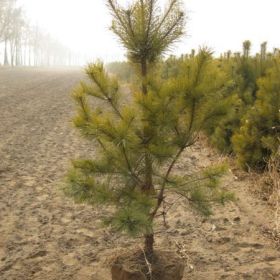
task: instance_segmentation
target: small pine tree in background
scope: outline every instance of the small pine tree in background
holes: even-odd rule
[[[277,57],[274,62],[274,66],[267,72],[266,76],[258,80],[259,91],[257,93],[256,100],[253,106],[250,108],[242,119],[240,130],[234,135],[233,140],[234,148],[239,164],[246,169],[251,168],[263,170],[266,166],[270,157],[276,154],[279,146],[280,124],[280,61]]]
[[[211,143],[221,151],[228,153],[236,152],[237,151],[233,137],[240,132],[239,130],[242,125],[242,120],[249,110],[250,111],[256,100],[259,87],[258,80],[265,76],[267,70],[272,67],[272,60],[268,58],[268,55],[266,51],[266,43],[261,44],[261,52],[254,57],[250,56],[251,41],[243,41],[243,54],[232,57],[230,52],[220,59],[220,69],[226,75],[224,93],[223,97],[220,101],[224,102],[225,114],[220,117],[207,128],[207,135],[209,136]]]
[[[76,202],[92,204],[112,205],[111,216],[106,218],[106,224],[119,231],[125,232],[133,236],[144,235],[144,251],[149,258],[153,255],[154,237],[154,220],[167,195],[171,193],[182,196],[199,211],[206,215],[211,213],[210,207],[212,202],[224,202],[232,196],[219,187],[219,179],[226,170],[225,166],[213,167],[194,173],[187,169],[182,176],[174,176],[173,171],[183,152],[197,141],[199,132],[207,126],[211,120],[220,115],[222,109],[219,105],[219,93],[223,88],[223,82],[214,64],[209,50],[203,49],[189,60],[186,67],[190,70],[168,80],[163,80],[154,70],[160,58],[183,34],[185,19],[179,0],[172,0],[162,14],[156,4],[157,0],[137,0],[125,8],[120,7],[114,0],[107,1],[113,17],[112,29],[127,50],[128,59],[138,70],[138,85],[136,81],[130,98],[121,92],[118,81],[107,74],[101,61],[87,65],[86,72],[90,82],[81,82],[74,92],[73,97],[77,105],[77,115],[74,120],[75,125],[85,137],[92,140],[97,152],[95,159],[78,159],[73,161],[73,167],[69,173],[65,193],[74,198]],[[100,100],[99,106],[90,106],[90,98]]]
[[[234,152],[233,151],[232,137],[239,128],[242,116],[245,114],[248,109],[254,102],[257,89],[257,80],[259,73],[258,69],[259,61],[255,61],[255,59],[250,56],[251,41],[247,40],[243,42],[243,54],[232,57],[229,53],[226,58],[221,60],[221,71],[225,73],[227,77],[227,80],[225,84],[224,95],[225,108],[227,112],[215,123],[212,124],[213,129],[208,131],[208,133],[210,140],[220,151],[228,153]]]

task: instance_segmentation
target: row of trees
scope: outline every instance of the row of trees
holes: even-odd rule
[[[269,158],[277,153],[279,145],[280,129],[280,83],[279,79],[280,75],[280,54],[278,49],[274,49],[273,53],[267,53],[267,42],[261,44],[260,52],[253,56],[250,56],[251,42],[247,40],[243,44],[243,53],[233,53],[229,51],[221,56],[219,59],[213,59],[216,66],[216,71],[219,71],[224,84],[222,92],[220,92],[220,102],[223,108],[220,117],[212,121],[206,130],[211,142],[220,150],[223,152],[235,154],[238,162],[243,169],[250,169],[263,170],[267,165]],[[163,65],[162,74],[164,78],[180,75],[180,72],[189,72],[190,62],[195,55],[194,50],[191,55],[185,55],[178,59],[174,57],[170,57]]]
[[[0,55],[2,56],[0,59],[0,65],[13,66],[20,66],[63,65],[76,65],[80,63],[79,56],[73,53],[59,42],[51,37],[50,34],[44,32],[37,26],[30,25],[23,12],[23,8],[18,5],[17,0],[0,0]]]
[[[217,59],[212,57],[212,72],[219,73],[219,78],[223,85],[221,89],[215,93],[219,97],[220,109],[219,115],[212,119],[204,130],[212,143],[223,153],[234,153],[239,164],[245,169],[250,169],[263,170],[267,165],[269,158],[277,152],[279,146],[280,132],[280,53],[278,49],[274,49],[271,53],[267,52],[267,42],[261,43],[260,53],[250,56],[251,42],[246,40],[243,44],[243,52],[233,53],[229,51],[222,55]],[[198,58],[194,50],[189,54],[183,55],[179,58],[172,56],[165,60],[161,61],[161,67],[158,67],[162,80],[176,79],[185,75],[189,76],[194,63]],[[113,63],[107,67],[125,81],[124,73],[130,73],[127,68],[131,67],[128,64],[120,71],[118,64]],[[127,81],[131,80],[131,74],[126,77]],[[206,74],[211,76],[211,71]]]

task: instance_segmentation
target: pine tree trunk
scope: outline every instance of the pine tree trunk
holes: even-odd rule
[[[145,155],[145,182],[143,188],[142,186],[142,191],[146,193],[146,194],[150,194],[154,192],[153,184],[152,179],[152,163],[151,158],[148,152],[146,152]],[[149,257],[153,256],[154,235],[153,233],[149,233],[144,236],[145,238],[145,244],[144,248],[145,254]],[[143,95],[147,95],[148,91],[147,86],[147,64],[146,60],[143,60],[141,64],[142,84],[142,93]],[[143,131],[145,142],[146,140],[147,142],[151,135],[150,134],[149,127],[145,120],[143,126]]]
[[[148,153],[146,153],[145,156],[145,183],[143,187],[143,191],[147,193],[151,193],[153,191],[152,176],[152,164],[151,159]],[[148,92],[147,87],[147,64],[146,60],[143,60],[141,64],[142,84],[142,93],[143,95],[147,95]],[[148,141],[150,134],[148,126],[149,125],[144,122],[143,131],[145,141]]]
[[[145,253],[146,254],[148,258],[152,256],[154,252],[153,248],[154,242],[154,235],[153,233],[151,234],[146,234],[145,237],[145,245],[144,249]]]

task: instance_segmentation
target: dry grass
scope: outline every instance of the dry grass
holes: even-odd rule
[[[268,165],[268,169],[267,174],[271,188],[271,194],[269,198],[270,203],[275,207],[275,231],[280,234],[280,148],[279,146],[277,154],[271,158]]]

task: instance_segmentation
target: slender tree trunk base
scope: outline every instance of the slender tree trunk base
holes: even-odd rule
[[[153,252],[154,238],[154,234],[148,234],[146,235],[145,236],[145,244],[144,251],[148,259],[151,259],[153,255],[154,251]]]

